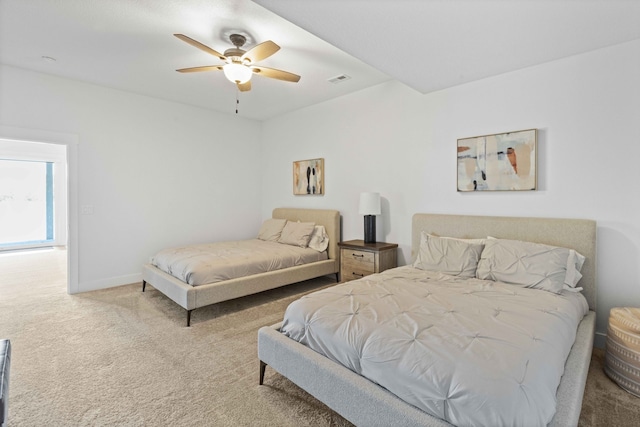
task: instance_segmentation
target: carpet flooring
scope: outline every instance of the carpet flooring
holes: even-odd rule
[[[257,329],[278,322],[289,303],[304,294],[334,284],[329,276],[194,310],[191,328],[185,327],[186,312],[152,287],[142,294],[140,283],[74,295],[66,294],[66,253],[63,249],[0,255],[0,337],[12,339],[12,359],[9,404],[9,427],[28,426],[347,426],[351,424],[268,367],[264,386],[258,386]],[[640,419],[640,400],[622,390],[602,373],[603,351],[596,349],[592,359],[579,426],[637,426]]]

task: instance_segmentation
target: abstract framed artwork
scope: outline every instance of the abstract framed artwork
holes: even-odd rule
[[[294,195],[324,195],[324,158],[317,158],[319,159],[314,159],[295,161],[293,163],[293,191]]]
[[[466,138],[457,140],[457,191],[462,192],[485,191],[529,191],[537,189],[537,129],[526,130]]]

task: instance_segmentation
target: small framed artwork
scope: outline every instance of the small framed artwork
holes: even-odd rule
[[[485,191],[529,191],[537,189],[537,129],[530,129],[521,131],[457,139],[457,191],[462,192]]]
[[[324,195],[324,158],[319,158],[317,159],[313,159],[297,161],[293,161],[293,191],[294,195]]]

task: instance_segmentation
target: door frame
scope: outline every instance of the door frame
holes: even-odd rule
[[[70,295],[79,292],[78,238],[78,164],[78,149],[79,139],[77,135],[59,132],[0,125],[0,138],[19,141],[66,145],[67,181],[67,240],[66,244],[67,250],[67,291]]]

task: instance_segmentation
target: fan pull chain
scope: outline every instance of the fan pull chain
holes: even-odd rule
[[[236,108],[235,113],[238,114],[239,104],[239,90],[240,89],[236,88]]]

